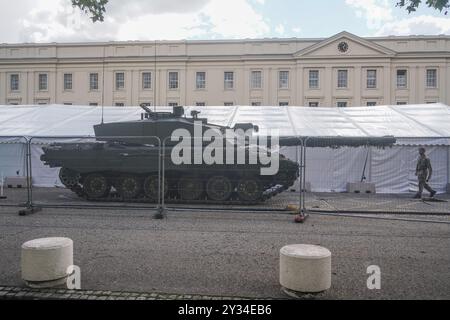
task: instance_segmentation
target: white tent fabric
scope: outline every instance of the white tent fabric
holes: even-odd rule
[[[208,122],[223,125],[232,126],[237,123],[250,122],[259,126],[261,134],[270,133],[277,129],[280,136],[320,136],[375,137],[392,135],[397,138],[396,146],[391,149],[379,150],[372,147],[369,153],[365,175],[368,181],[376,184],[378,193],[401,193],[416,190],[417,183],[414,171],[418,145],[426,146],[434,168],[432,186],[443,193],[449,180],[450,136],[450,107],[442,104],[421,105],[333,108],[275,107],[233,106],[184,107],[187,116],[191,110],[201,110],[201,117],[208,118]],[[100,123],[103,114],[104,122],[114,122],[140,119],[142,109],[138,107],[104,107],[84,106],[50,105],[29,105],[25,106],[0,106],[0,170],[5,176],[25,173],[25,148],[19,137],[15,139],[10,136],[58,136],[62,137],[75,136],[94,136],[93,125]],[[307,179],[311,184],[314,191],[327,192],[343,192],[347,182],[360,181],[368,150],[361,148],[342,148],[338,149],[318,148],[309,148],[307,155]],[[58,170],[43,166],[39,159],[41,151],[41,145],[33,145],[32,151],[33,165],[33,183],[38,186],[49,186],[60,185],[57,175]],[[282,153],[294,160],[297,160],[296,147],[282,148]],[[158,107],[156,111],[171,111],[170,107]],[[52,142],[58,139],[40,139],[40,142]]]

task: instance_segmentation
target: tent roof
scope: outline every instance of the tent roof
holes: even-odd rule
[[[250,122],[259,126],[261,132],[267,132],[272,129],[278,129],[280,136],[315,136],[378,137],[392,135],[400,139],[403,143],[414,144],[413,140],[419,140],[423,145],[423,140],[427,140],[431,144],[449,144],[448,139],[442,139],[450,136],[450,107],[442,104],[429,104],[423,105],[389,106],[338,108],[318,108],[258,106],[225,106],[185,107],[185,112],[188,116],[193,109],[201,111],[201,117],[208,118],[208,122],[220,125],[232,126],[236,123],[243,123]],[[13,106],[0,106],[0,136],[63,136],[94,135],[93,125],[100,123],[102,110],[99,106],[35,105]],[[141,107],[104,107],[104,122],[114,122],[140,119]],[[158,107],[157,111],[171,111],[170,107]]]

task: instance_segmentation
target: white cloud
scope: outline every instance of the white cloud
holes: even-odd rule
[[[386,35],[429,35],[446,34],[450,34],[450,19],[424,15],[413,17],[390,22],[382,26],[375,34],[379,36]]]
[[[252,4],[264,5],[264,0],[194,0],[190,1],[182,0],[111,0],[107,6],[106,18],[103,23],[92,23],[88,17],[77,9],[72,8],[70,0],[22,0],[27,1],[27,8],[15,11],[13,16],[9,15],[14,5],[9,2],[2,5],[2,12],[0,12],[0,27],[4,23],[16,21],[17,34],[9,36],[0,35],[0,41],[17,42],[87,41],[104,40],[140,40],[202,38],[251,38],[267,36],[271,32],[269,23],[261,14],[257,12]],[[1,3],[8,0],[0,0]]]
[[[355,10],[355,13],[358,18],[365,18],[368,28],[375,29],[380,27],[386,22],[394,20],[392,9],[393,5],[391,1],[385,0],[345,0],[346,4]]]
[[[285,28],[283,24],[280,24],[275,27],[275,32],[280,35],[284,35],[285,33]]]
[[[294,33],[299,33],[303,30],[299,27],[293,27],[292,30]]]

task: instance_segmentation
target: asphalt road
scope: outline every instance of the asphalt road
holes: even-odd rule
[[[81,268],[81,285],[83,289],[96,290],[116,290],[251,297],[260,298],[284,298],[278,280],[279,251],[282,246],[295,243],[317,244],[328,248],[332,253],[332,289],[315,298],[344,299],[450,299],[450,224],[426,223],[312,215],[304,224],[295,224],[291,215],[276,213],[191,212],[169,212],[165,220],[152,220],[153,213],[148,211],[48,209],[33,215],[22,217],[17,215],[17,208],[0,208],[0,285],[22,285],[20,278],[20,247],[23,242],[35,238],[53,236],[66,236],[74,240],[75,263]],[[381,269],[381,290],[369,290],[366,285],[367,277],[366,270],[369,265],[378,265]],[[435,217],[410,216],[414,219],[426,218],[450,222],[449,216]]]

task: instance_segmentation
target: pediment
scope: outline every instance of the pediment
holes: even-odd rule
[[[298,52],[293,56],[298,57],[326,57],[331,56],[335,57],[339,56],[346,57],[357,57],[392,56],[396,54],[396,52],[375,43],[369,40],[364,39],[347,32],[342,32],[332,37],[319,42]]]

